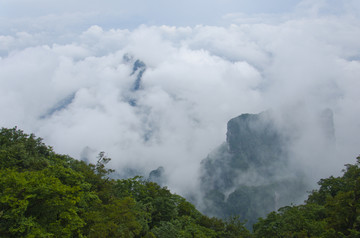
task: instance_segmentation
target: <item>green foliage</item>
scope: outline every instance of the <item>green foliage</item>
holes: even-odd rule
[[[261,218],[253,227],[255,237],[360,237],[360,231],[360,157],[358,157],[356,165],[346,165],[343,176],[339,177],[332,177],[319,180],[320,189],[314,191],[309,195],[308,199],[304,205],[280,208],[277,212],[271,212],[265,219]]]
[[[47,159],[50,155],[52,151],[50,147],[45,146],[40,138],[35,138],[34,134],[28,135],[19,130],[15,127],[16,128],[8,129],[2,128],[0,132],[0,168],[6,168],[15,167],[18,169],[25,169],[36,170],[41,169],[47,166],[49,161]]]
[[[116,180],[110,179],[109,174],[114,171],[105,167],[110,160],[103,152],[99,153],[97,164],[88,164],[65,155],[56,154],[51,147],[45,145],[40,138],[36,138],[33,134],[28,135],[15,128],[10,129],[2,128],[0,132],[0,237],[145,237],[247,237],[240,235],[248,232],[241,223],[227,222],[214,218],[208,218],[196,210],[194,206],[178,195],[173,194],[165,187],[161,187],[156,183],[145,181],[138,177],[122,180]]]
[[[79,217],[77,204],[80,200],[80,186],[70,186],[63,184],[57,177],[50,177],[47,175],[48,171],[33,171],[19,172],[13,169],[5,169],[0,171],[0,189],[2,192],[0,195],[0,206],[3,213],[1,217],[0,234],[17,237],[21,236],[28,233],[37,232],[40,228],[50,234],[57,234],[63,237],[69,237],[75,233],[79,233],[81,228],[84,224],[83,220]]]
[[[254,225],[254,229],[256,237],[318,237],[326,230],[325,227],[326,223],[322,221],[324,210],[321,206],[313,205],[306,206],[300,205],[302,206],[290,206],[281,208],[278,212],[272,212],[268,215],[266,219],[260,218],[258,223]]]
[[[145,181],[140,177],[121,180],[110,179],[111,169],[107,169],[106,165],[110,160],[103,152],[99,153],[97,164],[88,164],[65,155],[56,154],[51,147],[45,145],[40,138],[26,134],[16,128],[10,129],[2,128],[0,132],[0,237],[133,237],[272,237],[360,237],[360,156],[355,165],[346,165],[343,176],[319,180],[319,190],[312,191],[304,205],[283,207],[276,212],[269,213],[266,218],[260,218],[253,228],[253,235],[246,229],[243,222],[237,216],[224,221],[217,218],[211,218],[203,215],[190,203],[180,196],[175,194],[153,182]],[[240,187],[228,199],[237,199],[238,208],[251,212],[251,208],[242,205],[242,201],[247,199],[254,203],[262,203],[253,199],[248,194],[260,192],[258,188]],[[219,200],[220,205],[224,200],[223,194],[209,190],[210,201]]]

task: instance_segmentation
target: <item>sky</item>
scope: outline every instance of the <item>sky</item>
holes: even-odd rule
[[[83,30],[91,26],[91,24],[99,24],[103,27],[108,28],[134,28],[141,24],[152,25],[191,26],[202,24],[207,25],[219,24],[227,14],[237,13],[254,14],[273,14],[285,12],[294,9],[299,2],[298,0],[278,0],[275,4],[265,0],[257,0],[253,1],[243,0],[238,1],[234,0],[219,0],[207,1],[203,0],[191,1],[187,0],[183,1],[171,1],[159,0],[149,1],[143,0],[127,1],[123,0],[117,1],[112,0],[98,1],[75,1],[65,0],[60,2],[52,0],[48,1],[42,0],[17,0],[13,1],[9,0],[3,0],[1,6],[2,14],[10,23],[16,29],[24,27],[34,30],[53,28],[55,21],[61,21],[63,26],[72,30]]]
[[[344,163],[354,163],[360,147],[360,77],[360,0],[259,0],[167,1],[163,0],[105,1],[1,0],[0,5],[0,127],[18,127],[43,138],[55,151],[94,162],[98,153],[103,150],[112,159],[111,166],[120,171],[125,168],[136,168],[136,172],[146,174],[160,166],[164,167],[169,180],[169,187],[180,194],[189,189],[196,189],[199,164],[207,155],[225,140],[227,121],[243,113],[258,113],[265,110],[274,110],[278,115],[278,122],[284,125],[294,123],[303,131],[302,136],[293,147],[294,161],[316,173],[315,179],[340,172]],[[329,158],[317,134],[318,123],[313,115],[326,108],[333,110],[336,136],[336,156]]]

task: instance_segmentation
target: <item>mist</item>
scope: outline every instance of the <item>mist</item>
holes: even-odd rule
[[[166,185],[174,192],[181,194],[197,191],[200,162],[224,141],[227,121],[243,113],[257,113],[272,109],[277,125],[285,131],[291,123],[300,132],[291,148],[291,161],[294,167],[301,166],[308,171],[314,183],[320,178],[340,174],[344,163],[353,163],[359,153],[360,117],[360,79],[360,27],[357,13],[358,3],[342,3],[341,12],[335,11],[322,1],[302,1],[289,13],[261,15],[257,14],[224,14],[220,24],[205,24],[166,25],[149,24],[130,27],[103,26],[90,16],[92,25],[84,27],[74,18],[65,18],[65,22],[73,20],[80,24],[72,33],[56,27],[52,36],[48,30],[60,20],[53,16],[54,22],[38,31],[34,28],[16,30],[16,21],[10,21],[8,30],[0,35],[0,127],[18,127],[28,133],[35,133],[58,152],[95,163],[98,152],[103,151],[112,159],[109,166],[117,170],[120,176],[131,176],[137,173],[146,177],[153,170],[163,166],[167,180]],[[316,116],[328,107],[333,113],[336,142],[333,149],[326,148],[326,138],[318,133],[320,125]]]

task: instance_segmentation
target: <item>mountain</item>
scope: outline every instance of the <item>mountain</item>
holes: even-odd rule
[[[240,219],[246,219],[249,226],[268,213],[284,206],[294,203],[302,202],[310,185],[302,168],[290,166],[291,156],[291,146],[296,140],[299,128],[295,127],[290,123],[285,127],[289,130],[284,130],[285,126],[279,126],[274,119],[274,115],[270,112],[263,112],[259,114],[243,114],[230,120],[227,124],[226,141],[205,158],[201,163],[201,190],[203,194],[202,211],[206,214],[213,216],[224,218],[234,215],[240,215]],[[329,141],[334,141],[334,131],[332,113],[328,108],[318,118]]]
[[[149,173],[148,180],[149,181],[154,182],[162,186],[162,184],[163,186],[166,180],[164,177],[164,173],[165,171],[163,167],[161,166],[156,169],[157,170],[153,170]]]
[[[283,207],[259,219],[253,226],[253,233],[249,232],[238,218],[234,217],[225,221],[203,215],[190,203],[180,196],[172,193],[165,187],[160,186],[153,182],[142,180],[138,177],[127,179],[111,179],[108,174],[114,171],[105,167],[110,159],[106,157],[104,152],[99,153],[97,164],[88,164],[65,155],[57,154],[39,138],[24,133],[16,128],[11,129],[1,128],[0,133],[0,237],[202,237],[259,237],[360,237],[360,213],[360,155],[355,165],[347,164],[342,176],[319,180],[319,189],[311,192],[303,205]],[[238,186],[223,203],[239,205],[239,199],[251,206],[259,202],[260,195],[266,195],[265,190],[278,189],[279,185],[271,186],[265,184],[256,186]],[[263,118],[264,114],[251,115],[252,119],[248,122],[249,115],[241,116],[232,122],[241,122],[236,126],[245,130],[253,130],[242,126],[251,124],[255,120]],[[151,173],[151,178],[161,178],[164,169],[160,167]],[[252,193],[251,201],[243,199],[245,193]],[[230,155],[233,147],[229,146],[227,151]],[[294,181],[289,181],[288,185],[294,185]],[[244,166],[241,171],[248,171]],[[278,179],[278,183],[284,182]]]

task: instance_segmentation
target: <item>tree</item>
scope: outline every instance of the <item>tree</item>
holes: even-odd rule
[[[155,183],[143,180],[141,177],[119,180],[110,179],[109,174],[114,171],[105,167],[111,159],[106,157],[104,152],[100,152],[96,165],[76,160],[66,155],[56,154],[51,147],[45,145],[40,138],[26,134],[16,128],[11,129],[1,128],[0,133],[0,237],[156,237],[174,236],[183,237],[235,237],[246,230],[239,222],[224,222],[219,219],[205,217],[191,204],[179,195],[172,194],[166,187],[162,187]]]

